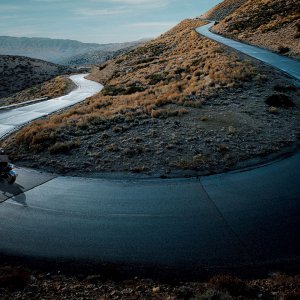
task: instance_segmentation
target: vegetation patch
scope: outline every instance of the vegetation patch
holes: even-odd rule
[[[295,104],[290,98],[290,97],[284,94],[275,94],[270,96],[266,99],[266,103],[270,106],[275,107],[280,107],[287,108],[294,107],[295,105]]]
[[[291,56],[300,60],[300,44],[298,39],[300,35],[299,24],[300,12],[298,8],[298,0],[248,0],[240,1],[226,0],[214,8],[209,14],[211,18],[217,17],[220,21],[213,29],[218,33],[252,44],[269,49],[278,53]]]

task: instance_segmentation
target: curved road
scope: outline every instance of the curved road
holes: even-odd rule
[[[212,27],[214,22],[210,22],[210,23],[203,26],[197,28],[197,32],[204,36],[208,38],[235,49],[241,52],[281,70],[295,78],[300,80],[300,61],[295,60],[275,53],[268,50],[239,42],[222,36],[214,33],[210,31],[211,27]]]
[[[2,112],[0,112],[0,139],[7,134],[19,128],[29,122],[34,120],[48,115],[54,112],[76,104],[97,93],[100,92],[103,87],[102,85],[93,81],[88,80],[84,78],[88,74],[81,74],[77,75],[70,76],[70,79],[76,84],[76,89],[67,95],[58,98],[45,101]]]
[[[0,253],[4,254],[55,259],[71,259],[168,267],[197,270],[207,266],[220,267],[299,261],[300,247],[300,152],[291,157],[258,168],[193,179],[181,179],[163,180],[157,179],[113,180],[61,177],[26,169],[19,169],[20,176],[16,184],[12,187],[1,182],[0,227]]]

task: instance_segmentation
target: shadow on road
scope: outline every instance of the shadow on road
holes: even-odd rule
[[[16,183],[12,184],[8,184],[5,180],[0,180],[0,203],[5,201],[10,198],[12,198],[12,200],[24,206],[25,207],[27,207],[26,198],[25,194],[24,193],[24,187]],[[19,196],[15,198],[13,198],[15,196]]]

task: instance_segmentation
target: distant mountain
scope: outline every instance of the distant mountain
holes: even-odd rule
[[[133,42],[132,45],[126,48],[120,49],[115,51],[101,50],[91,52],[77,55],[66,61],[66,64],[74,66],[93,65],[100,64],[117,56],[129,51],[133,49],[140,44],[138,43],[140,42]]]
[[[15,93],[38,84],[53,78],[59,75],[67,74],[73,71],[71,68],[40,60],[26,57],[16,56],[12,56],[0,55],[0,98],[7,97]]]
[[[0,55],[12,55],[23,56],[40,59],[55,63],[64,64],[68,64],[68,62],[73,60],[73,58],[82,55],[93,53],[100,50],[99,54],[103,51],[105,57],[106,52],[113,52],[139,44],[141,42],[125,43],[97,44],[95,43],[84,43],[74,40],[53,39],[45,38],[36,38],[0,36]]]

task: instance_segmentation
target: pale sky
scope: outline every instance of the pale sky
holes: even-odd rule
[[[148,38],[155,37],[169,29],[183,19],[191,17],[197,17],[223,0],[0,0],[0,35],[23,37],[44,37],[68,39],[73,39],[85,42],[105,43],[130,41]]]

